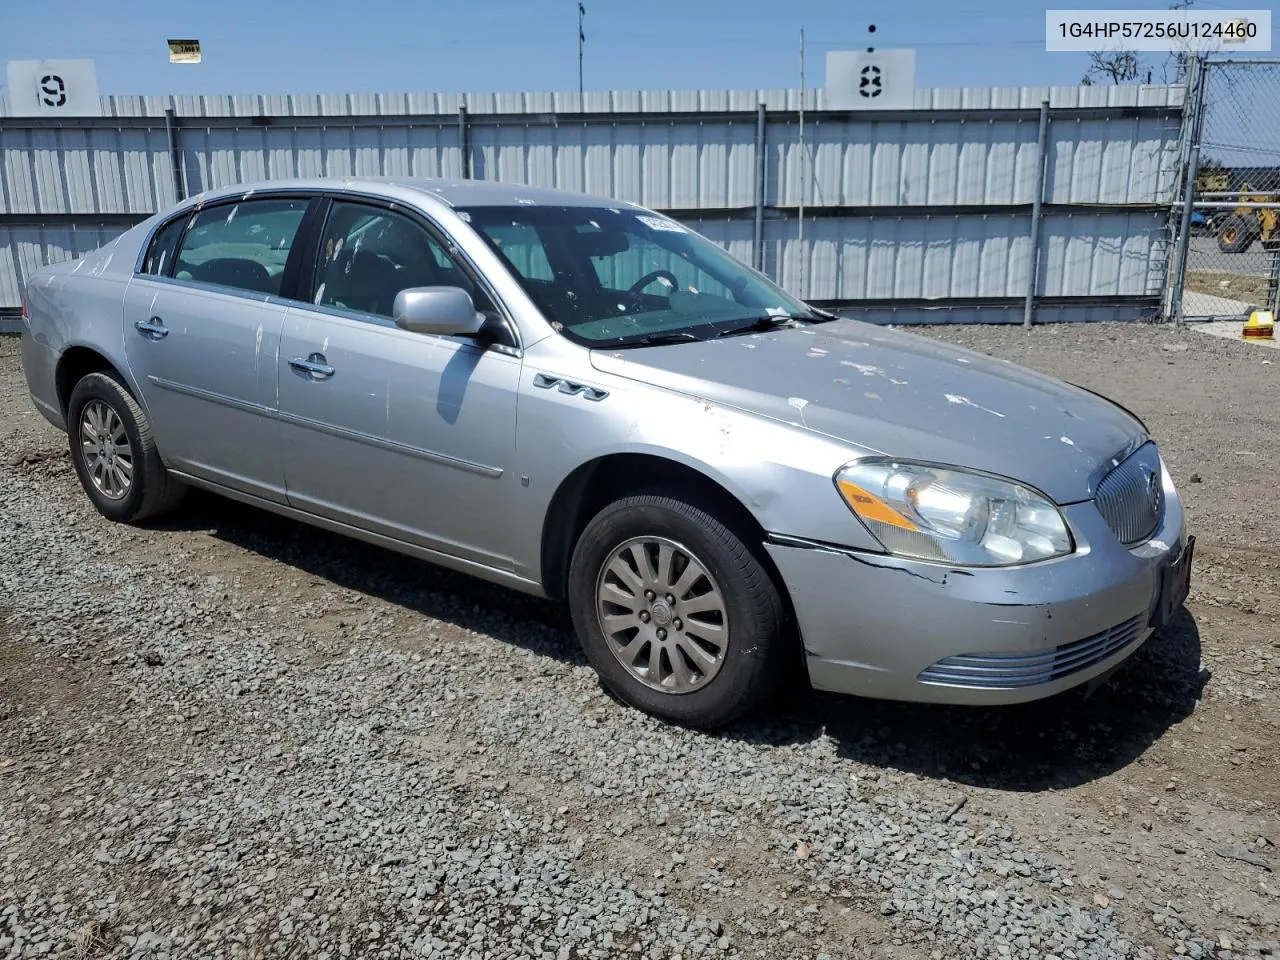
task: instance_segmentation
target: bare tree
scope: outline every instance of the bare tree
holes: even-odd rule
[[[1134,80],[1138,77],[1141,65],[1137,53],[1133,51],[1116,50],[1118,51],[1095,51],[1090,53],[1090,66],[1082,80],[1082,85],[1093,85],[1095,78],[1102,79],[1110,78],[1111,82],[1116,85]]]
[[[1135,51],[1114,50],[1091,52],[1089,68],[1080,83],[1089,86],[1109,78],[1114,85],[1135,81],[1151,83],[1155,72],[1150,64],[1144,65]],[[1194,56],[1189,44],[1183,43],[1180,49],[1170,52],[1161,66],[1161,76],[1164,83],[1184,83],[1187,79]],[[1190,10],[1198,0],[1171,0],[1167,8],[1172,11]]]

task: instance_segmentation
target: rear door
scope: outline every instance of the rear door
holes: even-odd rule
[[[479,309],[493,311],[501,329],[510,333],[475,275],[457,259],[447,239],[409,210],[334,198],[320,234],[309,304],[298,304],[286,317],[280,352],[280,415],[289,503],[299,509],[500,569],[511,569],[509,512],[518,500],[514,463],[516,403],[521,361],[513,334],[505,344],[408,332],[395,325],[390,316],[396,292],[409,287],[448,285],[468,288]]]
[[[174,469],[273,501],[284,502],[284,473],[277,412],[277,352],[296,269],[291,269],[295,245],[312,199],[305,196],[253,197],[214,204],[167,224],[156,234],[140,273],[132,279],[125,301],[126,358],[142,393],[162,457]]]

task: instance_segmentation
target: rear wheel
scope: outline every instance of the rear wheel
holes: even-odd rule
[[[624,498],[604,508],[586,527],[574,551],[568,587],[572,615],[583,649],[606,686],[622,700],[651,714],[686,725],[708,728],[723,725],[765,703],[785,673],[785,609],[775,584],[748,541],[704,507],[662,494],[644,494]]]
[[[120,380],[112,373],[100,372],[86,375],[73,388],[68,406],[67,419],[71,459],[82,486],[93,505],[103,516],[119,522],[134,523],[162,514],[176,506],[185,494],[185,485],[171,477],[161,461],[145,414]]]
[[[1228,253],[1241,253],[1245,252],[1257,236],[1259,231],[1256,219],[1247,215],[1235,214],[1228,217],[1224,222],[1218,237],[1218,245],[1221,252]]]

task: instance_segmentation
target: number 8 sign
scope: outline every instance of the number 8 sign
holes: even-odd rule
[[[881,78],[882,71],[879,66],[871,65],[863,66],[860,72],[859,95],[864,98],[873,98],[881,96],[883,89]]]
[[[825,107],[836,110],[896,110],[913,109],[914,103],[915,52],[909,48],[859,51],[828,51],[826,61]]]

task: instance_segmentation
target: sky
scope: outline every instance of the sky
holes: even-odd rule
[[[61,0],[53,5],[0,0],[0,60],[74,57],[95,59],[101,94],[456,92],[576,90],[578,83],[577,0],[137,0]],[[799,87],[799,32],[806,33],[806,86],[822,86],[826,50],[838,49],[913,47],[917,52],[916,86],[1007,86],[1078,83],[1087,66],[1087,54],[1045,52],[1044,5],[1021,0],[586,0],[584,85],[588,90]],[[169,64],[166,39],[198,37],[205,51],[200,65]],[[1197,9],[1257,7],[1267,3],[1196,0]],[[1159,83],[1164,54],[1151,54],[1154,81]],[[1169,4],[1124,0],[1125,7],[1160,9]]]

